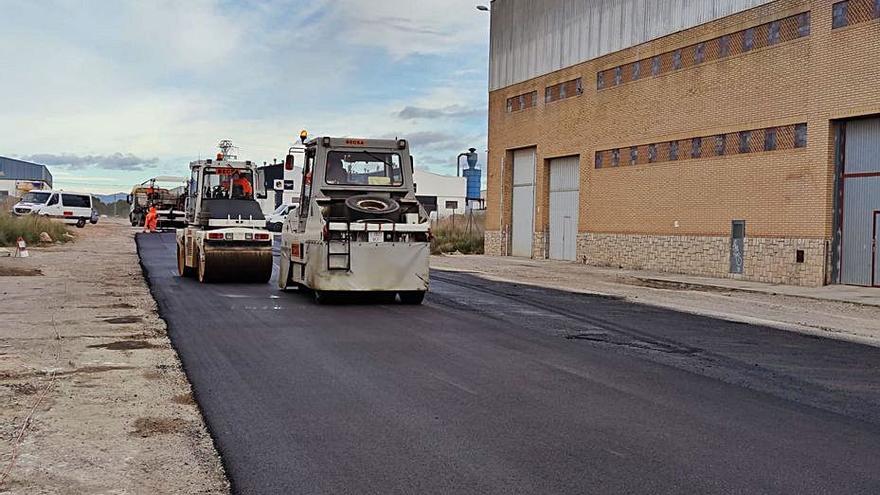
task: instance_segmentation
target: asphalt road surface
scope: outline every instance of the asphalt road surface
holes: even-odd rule
[[[880,349],[680,313],[618,300],[482,280],[469,274],[433,271],[431,291],[423,306],[360,304],[318,306],[306,293],[281,293],[273,285],[206,285],[176,276],[174,234],[153,234],[137,238],[145,270],[236,493],[420,494],[424,493],[535,494],[570,493],[809,493],[880,494]]]

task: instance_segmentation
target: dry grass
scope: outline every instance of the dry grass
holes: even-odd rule
[[[63,235],[69,231],[64,224],[44,217],[39,217],[35,215],[31,215],[19,217],[9,214],[8,211],[0,211],[0,247],[14,246],[18,237],[23,237],[29,245],[38,243],[41,232],[47,232],[52,238],[55,241],[67,242],[70,238]]]
[[[432,226],[432,230],[434,237],[431,248],[433,254],[449,253],[474,254],[483,254],[484,243],[485,212],[474,212],[471,214],[451,216],[435,221]]]

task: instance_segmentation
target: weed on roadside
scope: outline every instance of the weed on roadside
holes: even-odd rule
[[[63,223],[47,218],[34,215],[21,216],[21,217],[11,215],[7,212],[0,212],[0,247],[5,247],[14,246],[18,238],[21,237],[30,245],[38,244],[41,232],[46,232],[55,241],[66,242],[72,239],[64,234],[69,234],[68,228]]]

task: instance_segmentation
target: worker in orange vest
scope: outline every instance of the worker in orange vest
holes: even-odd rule
[[[233,192],[237,186],[241,188],[241,196],[244,198],[249,198],[253,196],[253,190],[252,186],[250,182],[246,177],[236,173],[233,176]]]
[[[145,218],[144,232],[155,232],[157,229],[158,218],[158,214],[155,206],[151,206]]]

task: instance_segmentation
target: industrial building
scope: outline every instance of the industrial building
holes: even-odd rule
[[[432,218],[440,218],[456,214],[464,214],[466,210],[466,178],[462,177],[441,175],[423,170],[416,169],[413,174],[413,179],[417,189],[416,193],[419,201]]]
[[[833,283],[880,286],[880,92],[880,0],[617,0],[494,0],[491,5],[489,133],[486,253],[567,260],[597,265],[813,286]]]
[[[0,156],[0,203],[11,197],[20,197],[28,191],[36,189],[52,189],[52,176],[47,167],[43,165]]]

